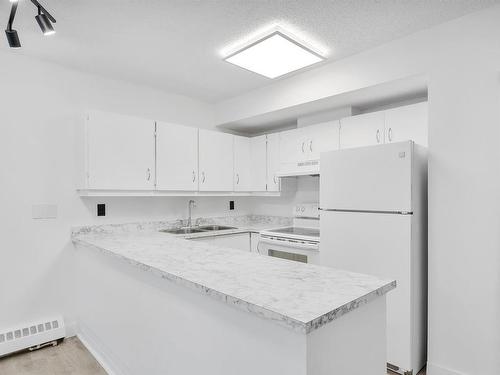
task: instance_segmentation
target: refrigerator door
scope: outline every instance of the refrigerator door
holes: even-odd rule
[[[403,142],[334,151],[321,154],[320,165],[320,208],[325,209],[338,209],[345,210],[411,212],[412,208],[411,197],[413,141]]]
[[[342,212],[321,211],[320,216],[320,259],[321,265],[361,273],[378,276],[383,278],[396,279],[398,287],[387,294],[387,362],[409,371],[412,367],[412,353],[415,349],[412,344],[411,281],[410,265],[411,249],[411,235],[412,215],[385,214]]]

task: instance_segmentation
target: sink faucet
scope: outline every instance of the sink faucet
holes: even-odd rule
[[[188,218],[187,227],[191,228],[192,224],[192,208],[196,207],[196,203],[195,201],[191,199],[188,203]]]

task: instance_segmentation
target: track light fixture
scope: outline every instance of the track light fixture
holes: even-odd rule
[[[38,7],[38,14],[35,18],[39,25],[44,35],[48,36],[54,34],[55,32],[51,23],[50,20],[46,14],[43,14],[40,7]]]
[[[51,35],[55,33],[52,23],[56,23],[56,19],[36,0],[30,0],[37,8],[38,13],[35,17],[38,24],[44,35]],[[11,11],[7,27],[5,31],[10,48],[20,48],[21,44],[16,29],[15,31],[12,27],[16,13],[18,4],[18,0],[9,0],[12,4]]]
[[[12,5],[8,23],[7,28],[5,31],[8,42],[10,47],[13,48],[20,48],[21,44],[18,36],[17,31],[12,28],[13,24],[13,23],[17,9],[18,3],[14,2]]]

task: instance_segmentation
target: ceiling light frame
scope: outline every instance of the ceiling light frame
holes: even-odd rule
[[[261,36],[257,39],[231,53],[223,58],[223,60],[229,63],[247,71],[272,79],[279,78],[306,68],[324,61],[326,58],[308,46],[301,42],[296,40],[285,32],[280,28],[278,28],[265,35]],[[233,57],[257,45],[275,36],[279,36],[289,42],[293,44],[297,47],[313,55],[319,59],[319,61],[290,71],[279,75],[275,77],[270,77],[263,74],[234,63],[228,60]]]

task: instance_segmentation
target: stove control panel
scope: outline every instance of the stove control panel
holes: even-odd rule
[[[317,203],[302,203],[294,206],[293,212],[293,216],[298,217],[319,218],[319,204]]]

